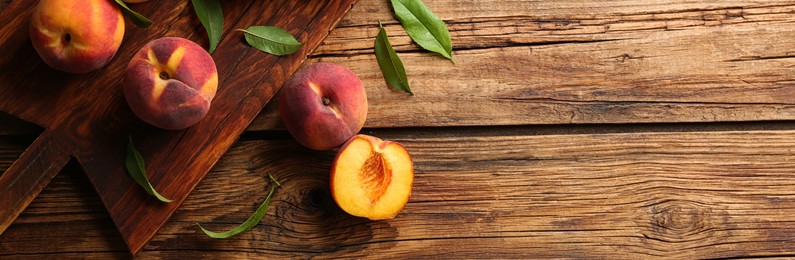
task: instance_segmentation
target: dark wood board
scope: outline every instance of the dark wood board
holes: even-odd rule
[[[156,22],[148,29],[135,28],[128,19],[123,45],[110,64],[97,71],[84,74],[66,74],[47,67],[38,57],[29,42],[27,34],[27,20],[36,1],[15,0],[6,6],[0,14],[0,92],[0,110],[45,128],[43,132],[10,168],[0,178],[0,189],[5,193],[0,199],[0,234],[6,229],[63,166],[73,157],[82,166],[101,198],[131,252],[136,253],[157,231],[245,129],[286,80],[321,42],[357,0],[252,1],[223,1],[225,17],[224,36],[213,56],[218,67],[219,89],[208,115],[195,126],[179,131],[165,131],[149,126],[137,119],[125,102],[120,89],[124,69],[134,53],[150,40],[165,36],[183,37],[208,46],[206,34],[188,1],[153,1],[131,7]],[[233,30],[253,25],[276,25],[289,31],[306,45],[296,53],[280,57],[264,54],[247,45],[240,33]],[[150,180],[159,192],[176,202],[165,204],[150,197],[128,177],[123,167],[124,152],[128,134],[132,135],[137,147],[144,155]]]

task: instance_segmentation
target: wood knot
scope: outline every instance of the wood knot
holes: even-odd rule
[[[697,207],[684,203],[671,203],[665,207],[653,208],[652,219],[654,225],[661,228],[683,232],[698,229],[703,224],[704,220],[703,211]]]
[[[650,228],[651,232],[643,235],[648,238],[665,242],[674,242],[689,241],[695,239],[701,239],[709,237],[713,231],[713,217],[712,210],[704,205],[693,201],[677,200],[665,200],[649,206],[649,214]]]

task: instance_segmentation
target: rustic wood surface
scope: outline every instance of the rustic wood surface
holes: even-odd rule
[[[328,192],[328,173],[335,152],[312,152],[302,147],[284,131],[275,109],[277,101],[269,103],[242,138],[228,151],[138,256],[183,258],[270,257],[532,258],[549,257],[638,259],[643,257],[712,258],[795,256],[795,125],[795,54],[795,1],[680,1],[676,0],[558,1],[424,0],[447,23],[453,36],[456,64],[418,49],[402,31],[386,1],[360,1],[307,61],[330,61],[352,68],[365,82],[371,110],[363,133],[403,143],[413,155],[416,175],[412,197],[402,213],[390,221],[372,221],[348,216],[335,205]],[[79,163],[73,160],[65,167],[0,238],[0,257],[128,257],[124,243]],[[407,69],[415,97],[388,89],[384,84],[371,51],[379,20],[384,23]],[[6,169],[43,130],[8,116],[0,116],[0,170]],[[250,232],[228,241],[208,239],[194,224],[198,222],[217,230],[235,227],[257,208],[269,190],[267,174],[271,173],[283,182],[265,219]]]
[[[359,74],[367,86],[370,110],[366,127],[515,125],[526,124],[701,122],[780,120],[795,120],[795,83],[793,75],[795,35],[795,1],[691,1],[667,0],[641,1],[636,0],[604,1],[565,0],[547,1],[429,1],[427,3],[449,24],[455,48],[456,65],[423,52],[413,44],[390,13],[376,10],[389,10],[388,1],[369,1],[357,4],[356,9],[327,39],[310,61],[326,61],[346,64]],[[401,55],[416,95],[411,97],[394,93],[385,88],[372,51],[378,21],[385,22],[392,42]],[[249,129],[261,130],[282,129],[274,106],[269,106]]]
[[[102,69],[89,73],[73,75],[53,70],[44,64],[27,41],[28,19],[37,1],[13,1],[1,11],[0,43],[4,46],[0,63],[0,110],[43,127],[43,132],[8,170],[0,178],[0,187],[5,193],[0,202],[0,235],[5,230],[72,157],[78,161],[95,187],[131,252],[137,253],[168,219],[223,154],[229,148],[281,86],[338,23],[356,0],[320,0],[264,2],[254,0],[248,1],[224,2],[224,34],[213,56],[218,70],[219,88],[212,103],[212,109],[198,124],[181,131],[164,131],[144,124],[131,113],[119,90],[127,62],[146,43],[163,36],[177,36],[206,44],[206,34],[188,1],[151,2],[135,5],[137,10],[157,22],[145,30],[128,23],[125,38],[114,59]],[[268,55],[244,43],[241,34],[233,30],[253,25],[274,25],[289,31],[304,44],[295,54],[282,56]],[[166,205],[149,196],[128,177],[123,165],[125,147],[130,134],[146,160],[147,173],[156,190],[175,201]]]

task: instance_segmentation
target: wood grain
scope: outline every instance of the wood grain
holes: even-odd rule
[[[411,151],[417,173],[410,203],[397,219],[375,222],[348,216],[335,205],[328,192],[328,173],[334,153],[307,151],[289,137],[275,112],[276,102],[269,103],[245,134],[219,162],[138,256],[172,258],[504,258],[738,258],[795,256],[793,170],[795,139],[791,75],[794,2],[785,0],[691,1],[668,0],[558,1],[479,1],[423,0],[450,26],[457,65],[418,49],[399,27],[386,1],[360,1],[307,61],[332,61],[353,69],[363,80],[369,95],[370,112],[364,133],[401,142]],[[127,258],[126,246],[77,162],[71,162],[0,238],[0,258],[64,257],[83,258]],[[384,23],[407,68],[416,96],[410,97],[385,87],[371,50],[379,20]],[[268,172],[283,182],[265,219],[250,232],[230,240],[210,240],[196,228],[197,222],[217,231],[230,228],[245,220],[268,194]],[[41,130],[34,127],[9,126],[18,122],[0,115],[0,170],[7,168]],[[197,21],[188,19],[191,11],[175,11],[176,29],[201,32]],[[157,135],[142,145],[154,146],[169,136]],[[253,71],[251,60],[238,66]],[[200,32],[193,38],[206,45]]]
[[[4,57],[0,62],[0,110],[45,128],[40,140],[0,177],[0,189],[10,191],[0,198],[0,235],[67,161],[70,156],[76,158],[90,179],[131,251],[136,253],[171,215],[209,170],[245,129],[261,109],[351,7],[355,0],[313,1],[250,2],[224,2],[223,7],[225,15],[224,37],[213,55],[218,69],[220,86],[209,113],[199,124],[182,131],[163,131],[144,124],[132,114],[122,97],[119,85],[128,61],[143,45],[156,38],[167,36],[180,36],[206,45],[206,35],[188,1],[154,1],[136,5],[136,10],[158,23],[147,29],[135,28],[130,24],[119,52],[107,66],[95,72],[73,75],[56,71],[43,64],[27,40],[27,18],[36,1],[14,1],[3,8],[1,21],[9,22],[0,31],[0,42],[4,47]],[[279,57],[260,52],[246,44],[233,29],[263,24],[278,26],[293,33],[304,45],[297,53]],[[127,176],[122,163],[125,140],[131,133],[147,164],[148,176],[157,190],[165,196],[174,199],[175,203],[163,204],[152,199]]]
[[[69,160],[69,154],[65,147],[59,143],[56,134],[51,131],[45,131],[42,135],[37,138],[25,151],[18,159],[13,162],[5,173],[0,178],[0,187],[4,192],[3,198],[0,202],[0,209],[4,209],[0,213],[0,226],[2,231],[12,223],[16,218],[43,189]]]
[[[328,192],[328,173],[334,152],[310,152],[290,139],[244,140],[233,147],[139,256],[148,257],[331,257],[467,258],[476,255],[483,258],[538,257],[638,258],[642,257],[705,258],[793,254],[794,193],[790,191],[795,179],[791,172],[795,158],[795,130],[759,131],[658,132],[543,134],[522,127],[512,131],[472,129],[467,131],[377,130],[370,134],[402,142],[412,154],[417,177],[409,204],[395,220],[373,221],[351,217],[336,207]],[[88,256],[111,256],[124,247],[112,233],[108,219],[93,210],[102,208],[95,197],[86,195],[87,182],[77,173],[60,176],[31,207],[0,241],[0,255],[34,257],[43,253],[67,256],[79,252]],[[195,227],[196,221],[214,229],[229,229],[248,217],[269,190],[267,173],[272,173],[283,182],[265,219],[255,229],[232,240],[213,240],[206,237]],[[85,236],[78,241],[46,237],[84,229]]]
[[[447,22],[453,38],[455,65],[437,55],[422,51],[412,43],[390,12],[388,1],[369,1],[357,4],[352,12],[328,38],[308,62],[319,61],[337,62],[351,68],[361,77],[367,90],[370,108],[366,127],[452,126],[659,122],[721,122],[795,119],[795,93],[791,69],[795,64],[791,49],[795,42],[795,4],[791,1],[682,1],[664,0],[642,1],[631,0],[617,1],[465,1],[429,0],[425,4]],[[415,95],[409,96],[386,88],[372,50],[379,20],[385,24],[391,40],[404,63]],[[283,129],[274,103],[267,107],[249,129],[254,130]]]

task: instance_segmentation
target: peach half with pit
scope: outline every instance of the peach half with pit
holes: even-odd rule
[[[29,25],[29,35],[35,50],[46,64],[55,69],[71,73],[86,73],[100,68],[107,64],[115,55],[123,39],[125,28],[123,16],[117,4],[108,0],[41,0],[32,12]]]
[[[193,125],[200,121],[208,112],[218,86],[218,77],[215,63],[211,56],[199,45],[187,39],[176,37],[164,37],[152,41],[145,45],[132,59],[126,69],[126,73],[123,82],[123,89],[124,95],[132,111],[145,122],[164,129],[173,130],[183,129]]]
[[[390,141],[384,141],[378,138],[366,135],[356,135],[347,142],[338,152],[333,164],[330,176],[330,188],[333,198],[340,208],[352,215],[377,220],[393,218],[402,210],[407,203],[411,193],[414,175],[412,160],[410,155],[404,146],[396,142]]]
[[[338,64],[319,62],[308,65],[297,72],[285,83],[281,91],[279,102],[279,109],[280,115],[287,129],[298,142],[307,147],[314,150],[328,150],[340,146],[351,137],[357,134],[363,126],[367,115],[367,96],[361,81],[354,72]]]

